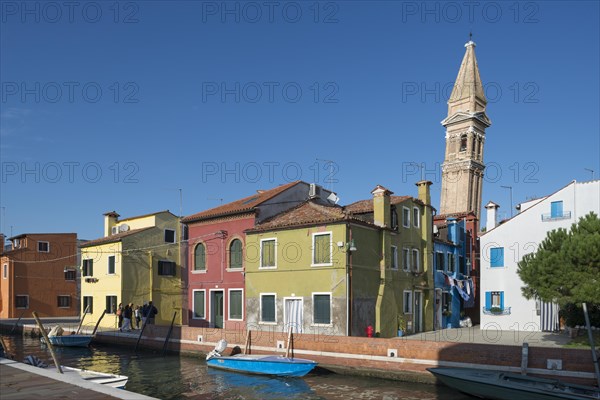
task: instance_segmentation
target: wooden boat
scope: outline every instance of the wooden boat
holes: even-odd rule
[[[562,399],[579,400],[600,399],[600,389],[595,387],[572,384],[553,379],[541,378],[499,371],[489,370],[454,368],[440,368],[427,369],[443,383],[457,390],[467,394],[487,399],[498,400],[539,400]]]
[[[48,336],[50,343],[55,346],[70,347],[88,347],[93,338],[93,335],[81,334],[73,334],[75,335],[52,336]],[[41,340],[44,342],[44,338],[42,336]]]
[[[214,350],[209,353],[206,360],[209,367],[217,368],[230,371],[254,374],[288,377],[300,377],[306,375],[318,365],[315,361],[291,357],[286,357],[278,355],[257,355],[237,354],[229,356],[224,356],[220,354],[227,348],[227,341],[220,340]]]

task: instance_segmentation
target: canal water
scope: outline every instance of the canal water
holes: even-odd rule
[[[212,399],[269,400],[284,399],[288,400],[301,399],[353,399],[368,400],[427,399],[462,400],[471,398],[449,388],[433,385],[409,383],[373,378],[366,378],[328,373],[312,373],[303,378],[293,378],[285,379],[246,375],[209,369],[202,358],[182,356],[172,354],[163,356],[158,352],[142,350],[135,354],[132,348],[118,346],[112,347],[95,343],[89,348],[54,348],[60,363],[64,365],[129,376],[126,390],[162,399]],[[45,346],[40,344],[39,339],[25,336],[5,336],[4,340],[11,354],[15,355],[15,360],[22,361],[26,355],[35,355],[49,364],[53,363],[51,355]]]

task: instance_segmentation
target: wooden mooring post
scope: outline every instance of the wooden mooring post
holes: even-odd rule
[[[20,322],[26,311],[26,310],[22,312],[18,319],[13,326],[10,332],[11,335],[15,330],[18,325],[19,321]]]
[[[165,340],[162,351],[162,354],[165,355],[167,350],[169,340],[173,329],[174,321],[176,317],[177,312],[175,311],[173,315],[172,321]]]
[[[521,368],[521,374],[526,376],[527,372],[528,360],[528,343],[524,342],[522,347],[522,351]]]
[[[45,342],[49,349],[54,362],[59,373],[63,374],[62,368],[61,367],[57,359],[52,345],[45,330],[43,325],[38,317],[37,313],[33,310],[32,314],[44,338]]]

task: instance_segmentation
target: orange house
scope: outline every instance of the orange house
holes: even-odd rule
[[[80,288],[77,254],[77,233],[34,233],[23,234],[9,238],[11,246],[5,250],[3,245],[0,263],[0,318],[17,318],[22,316],[30,319],[32,311],[36,311],[40,317],[54,317],[75,316],[79,315],[80,301],[79,296]]]

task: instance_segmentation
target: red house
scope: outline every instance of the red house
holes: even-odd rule
[[[329,204],[337,202],[337,196],[317,185],[299,181],[295,181],[269,190],[261,191],[245,198],[185,217],[182,222],[187,225],[189,239],[188,244],[188,294],[189,326],[234,329],[243,329],[245,325],[245,270],[244,266],[245,252],[245,230],[252,228],[257,224],[279,213],[294,207],[310,198],[322,204]]]

